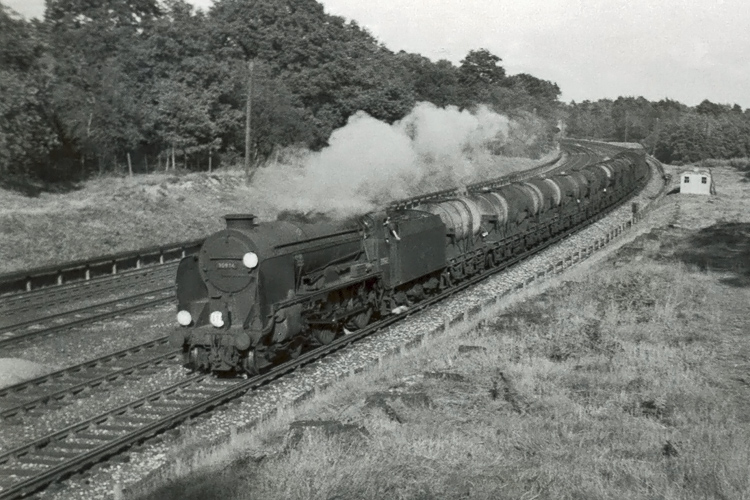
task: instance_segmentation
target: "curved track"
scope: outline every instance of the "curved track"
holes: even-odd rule
[[[0,498],[14,498],[30,493],[121,451],[157,433],[173,427],[176,423],[211,409],[317,359],[347,346],[410,315],[418,312],[548,247],[606,215],[602,214],[550,239],[540,245],[458,285],[450,290],[414,306],[404,314],[389,317],[362,330],[336,340],[331,344],[309,352],[290,362],[275,368],[263,375],[246,380],[222,380],[203,374],[194,374],[176,383],[85,420],[19,446],[0,455]],[[53,399],[76,393],[79,388],[74,383],[72,388],[61,388],[50,392],[45,396],[33,395],[31,399],[11,407],[8,415],[12,417],[29,408],[36,408]],[[10,388],[0,396],[32,392],[45,384],[38,379]],[[111,376],[118,377],[133,371],[134,366],[150,366],[151,358],[140,362],[126,361],[126,367],[112,370]],[[151,357],[164,360],[179,354],[173,351]],[[87,378],[95,383],[108,380],[107,374]],[[92,382],[81,382],[82,387],[90,387]],[[52,373],[47,380],[54,381],[55,377]],[[160,338],[152,347],[165,340]],[[575,168],[567,162],[565,168]],[[117,359],[119,353],[115,353],[111,359]],[[619,205],[631,198],[630,194]],[[107,363],[98,359],[100,365]]]
[[[53,334],[89,323],[117,316],[171,301],[173,296],[173,286],[177,263],[170,262],[129,270],[103,277],[46,287],[28,292],[0,296],[0,347],[6,346]],[[583,146],[574,141],[565,141],[562,145],[562,160],[545,163],[528,171],[513,174],[471,186],[500,185],[563,169],[576,169],[601,158],[602,154],[597,152],[591,145]],[[414,206],[437,195],[442,196],[457,190],[447,190],[442,192],[402,201],[396,204]],[[61,264],[61,268],[77,269],[81,263]],[[139,288],[139,293],[128,292]]]
[[[127,271],[114,275],[39,289],[0,297],[0,325],[14,317],[21,316],[31,318],[49,313],[60,312],[67,304],[91,300],[101,300],[116,294],[125,289],[138,288],[142,290],[161,286],[168,280],[173,279],[177,268],[177,263],[171,262],[151,267]]]

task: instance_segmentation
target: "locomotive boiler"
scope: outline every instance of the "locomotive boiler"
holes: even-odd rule
[[[410,209],[392,208],[344,221],[313,221],[290,217],[271,222],[257,223],[252,215],[226,215],[226,228],[207,238],[198,254],[182,259],[177,272],[178,328],[171,334],[170,344],[183,348],[186,365],[194,369],[256,373],[275,363],[297,355],[307,347],[328,344],[336,338],[386,316],[401,313],[415,303],[493,268],[557,235],[581,225],[633,193],[645,181],[649,170],[642,153],[622,152],[612,159],[572,171],[510,184],[480,183]]]

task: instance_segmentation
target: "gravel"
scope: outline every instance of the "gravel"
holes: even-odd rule
[[[261,419],[270,417],[279,409],[308,397],[315,391],[329,386],[352,372],[358,372],[370,365],[442,329],[445,323],[455,321],[473,308],[490,308],[490,313],[503,304],[490,305],[500,297],[510,294],[532,281],[542,281],[546,274],[552,275],[566,267],[580,269],[629,241],[659,220],[670,217],[669,210],[656,210],[641,224],[619,236],[605,250],[594,253],[592,246],[597,246],[607,234],[631,220],[631,204],[627,203],[598,222],[506,271],[490,278],[421,313],[416,314],[369,338],[294,372],[215,411],[147,442],[141,447],[94,468],[84,475],[74,477],[41,493],[40,498],[59,500],[86,499],[108,499],[135,495],[170,473],[171,458],[170,448],[179,442],[179,435],[199,436],[207,444],[225,441],[238,429],[248,428]],[[641,207],[647,206],[658,194],[662,185],[661,177],[657,174],[643,191],[634,200]],[[177,367],[168,367],[165,374],[155,375],[142,383],[149,384],[181,375]],[[129,389],[118,389],[117,399],[134,396]],[[163,333],[165,326],[161,320],[157,325]],[[164,317],[163,311],[159,310],[153,317]],[[132,345],[136,340],[129,338],[127,344]],[[95,355],[88,351],[83,358]],[[116,350],[112,345],[106,351]]]

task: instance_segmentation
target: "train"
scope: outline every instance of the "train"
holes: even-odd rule
[[[609,158],[583,167],[511,183],[480,183],[412,207],[394,206],[346,220],[336,221],[288,215],[269,222],[260,222],[251,214],[226,214],[226,227],[207,238],[197,254],[185,257],[178,266],[176,278],[177,324],[170,336],[170,345],[183,350],[184,365],[195,370],[240,374],[257,374],[308,349],[331,343],[335,339],[390,316],[403,313],[416,304],[495,268],[559,235],[596,219],[605,211],[621,203],[645,184],[650,171],[643,151],[623,151]]]

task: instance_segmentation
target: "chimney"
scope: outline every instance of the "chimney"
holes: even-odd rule
[[[249,230],[257,226],[255,222],[255,216],[252,214],[228,214],[224,216],[226,223],[227,230],[228,229]]]

